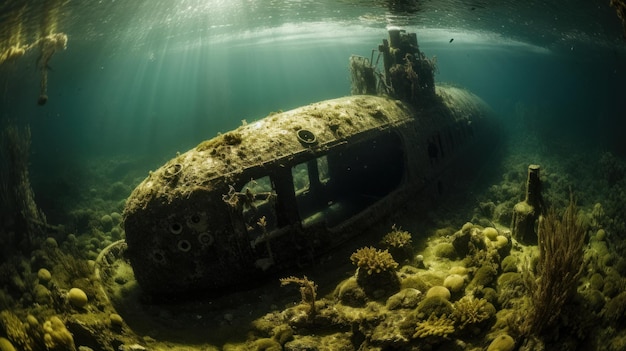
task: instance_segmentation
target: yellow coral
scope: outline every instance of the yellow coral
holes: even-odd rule
[[[414,332],[413,338],[435,338],[437,339],[442,338],[446,338],[455,331],[454,326],[454,321],[448,318],[445,314],[439,317],[435,314],[431,314],[431,316],[427,320],[422,322],[418,322]]]
[[[480,323],[494,316],[496,312],[494,306],[485,299],[480,299],[469,295],[463,297],[454,303],[454,311],[452,316],[457,325],[461,330],[473,325]]]
[[[408,231],[404,231],[394,225],[392,227],[392,231],[387,234],[382,238],[381,243],[384,247],[399,248],[411,245],[412,239],[411,235]]]
[[[316,308],[315,304],[317,291],[317,285],[311,280],[309,280],[305,275],[302,279],[294,276],[279,279],[282,287],[289,284],[296,284],[300,286],[300,291],[302,299],[302,303],[307,304],[309,307],[308,317],[313,318],[316,314]]]
[[[369,275],[386,271],[390,271],[395,269],[398,267],[398,263],[393,258],[391,254],[386,250],[379,250],[372,247],[367,247],[356,250],[356,252],[352,254],[350,258],[353,264],[362,269],[367,271]]]
[[[46,346],[49,350],[60,350],[75,351],[76,349],[74,343],[73,336],[65,326],[63,322],[59,317],[53,316],[48,320],[44,323],[43,327],[44,333],[44,342]]]
[[[28,351],[32,351],[34,342],[28,333],[26,327],[22,322],[15,314],[8,310],[3,310],[0,314],[0,324],[4,329],[7,337],[11,341],[16,345],[19,350]]]

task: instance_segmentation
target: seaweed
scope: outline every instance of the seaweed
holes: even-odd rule
[[[570,196],[570,202],[560,220],[552,207],[545,216],[540,217],[538,233],[539,245],[539,254],[537,268],[538,280],[531,276],[526,279],[527,289],[532,292],[532,309],[522,325],[522,334],[538,336],[546,332],[548,328],[554,327],[563,310],[563,307],[575,294],[579,279],[583,271],[583,247],[585,240],[585,229],[580,223],[576,206],[573,196]]]

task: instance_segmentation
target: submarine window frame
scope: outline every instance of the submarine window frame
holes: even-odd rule
[[[240,193],[248,196],[252,196],[252,201],[248,200],[244,201],[241,211],[242,216],[248,235],[252,238],[256,238],[260,236],[265,232],[270,232],[278,228],[278,213],[275,202],[277,197],[274,183],[270,175],[266,175],[255,178],[253,178],[242,186]],[[259,223],[264,216],[264,227]]]
[[[328,166],[328,160],[326,155],[322,155],[322,156],[316,158],[316,161],[318,173],[318,179],[320,183],[325,184],[329,181],[330,178]]]
[[[292,180],[294,184],[295,205],[298,213],[298,217],[301,221],[303,227],[307,227],[313,223],[324,218],[324,211],[333,204],[329,199],[326,186],[329,181],[328,159],[326,155],[322,155],[297,164],[291,167]],[[305,177],[306,181],[302,182]]]
[[[318,168],[319,178],[324,173],[323,179],[320,183],[319,189],[310,190],[308,194],[298,194],[296,201],[303,228],[322,223],[331,228],[348,220],[390,194],[401,186],[407,171],[406,146],[401,136],[394,132],[384,132],[337,149],[332,149],[322,156],[317,158],[316,164],[322,164],[325,169],[322,173]],[[368,188],[364,191],[358,187]]]
[[[294,187],[294,191],[297,195],[300,192],[307,191],[310,187],[310,181],[308,168],[307,163],[311,161],[300,163],[295,165],[291,168],[291,172],[293,180]]]
[[[299,163],[291,167],[291,170],[294,187],[294,191],[297,195],[303,192],[310,191],[311,187],[316,188],[327,183],[330,179],[328,167],[328,161],[326,155],[322,155],[314,159]]]

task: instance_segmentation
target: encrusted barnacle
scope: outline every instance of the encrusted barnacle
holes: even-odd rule
[[[172,222],[168,227],[171,234],[177,235],[181,234],[183,230],[183,226],[178,222]]]

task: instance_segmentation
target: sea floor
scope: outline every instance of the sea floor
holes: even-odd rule
[[[433,208],[424,209],[418,199],[345,246],[319,259],[316,265],[294,274],[292,283],[281,286],[279,277],[251,290],[213,296],[187,298],[183,296],[174,301],[152,301],[142,294],[123,255],[124,233],[120,223],[123,200],[142,178],[129,160],[94,161],[94,181],[84,185],[88,192],[56,218],[64,218],[63,229],[46,239],[29,255],[15,252],[1,261],[0,275],[0,351],[86,350],[176,350],[180,351],[241,350],[626,350],[626,261],[624,254],[626,231],[626,163],[611,153],[564,138],[545,142],[538,134],[525,132],[509,136],[497,155],[476,162],[478,176],[453,189]],[[576,200],[577,216],[586,233],[579,284],[557,308],[548,313],[537,311],[536,298],[542,276],[536,265],[540,254],[537,245],[519,243],[511,233],[513,206],[524,198],[527,168],[531,163],[540,165],[545,204],[562,214],[572,197]],[[382,238],[389,233],[409,233],[412,241],[401,256]],[[529,329],[527,321],[538,314],[551,316],[539,329]],[[109,179],[105,170],[118,169]],[[358,249],[372,247],[367,253]]]

